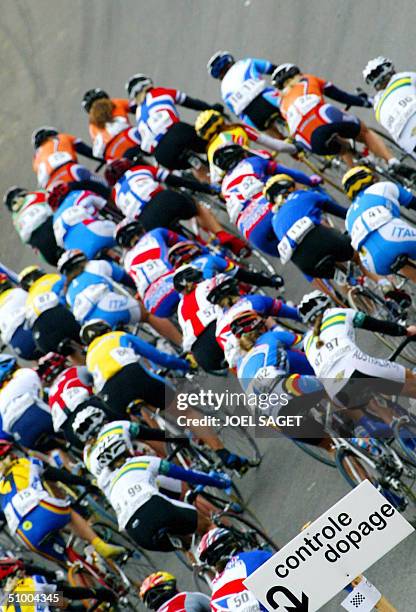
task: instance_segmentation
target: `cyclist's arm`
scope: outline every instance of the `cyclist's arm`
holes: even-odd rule
[[[320,200],[319,204],[322,209],[326,212],[335,216],[342,219],[345,219],[347,214],[348,209],[337,203],[324,193],[320,194]]]
[[[296,147],[292,144],[283,140],[277,139],[270,136],[264,133],[260,133],[255,141],[260,144],[280,153],[286,153],[292,155],[298,152]],[[254,140],[250,136],[249,134],[250,140]],[[249,133],[247,129],[245,128],[246,132]]]
[[[350,94],[340,89],[331,83],[329,82],[324,86],[323,91],[324,95],[329,98],[349,106],[355,106],[364,107],[368,106],[366,99],[357,95]]]
[[[275,70],[277,66],[269,61],[264,59],[254,58],[251,59],[251,60],[253,67],[254,65],[255,70],[261,74],[272,74],[274,70]]]
[[[85,157],[101,161],[102,159],[103,158],[99,157],[94,156],[93,152],[92,147],[80,139],[76,139],[74,145],[77,152]]]
[[[411,192],[400,185],[394,185],[398,191],[398,200],[400,205],[410,209],[416,209],[416,198]]]
[[[196,180],[182,177],[173,174],[169,174],[166,178],[164,182],[169,186],[176,187],[184,187],[193,191],[210,194],[212,194],[212,189],[211,185],[207,183],[203,183]]]
[[[174,464],[166,460],[161,460],[159,467],[159,474],[182,480],[191,484],[213,486],[220,488],[227,488],[228,484],[226,481],[218,477],[212,476],[192,470],[188,470]]]
[[[111,189],[100,183],[96,181],[88,180],[83,180],[81,181],[72,181],[67,184],[69,191],[91,191],[102,197],[107,200],[111,197]]]
[[[132,438],[143,440],[147,440],[166,441],[166,431],[160,429],[147,427],[147,426],[135,422],[130,424],[129,428],[129,432]]]
[[[47,465],[42,473],[42,478],[49,481],[54,482],[61,482],[65,484],[72,485],[78,485],[82,486],[87,487],[91,486],[91,482],[87,479],[77,475],[72,474],[64,469],[60,469]]]
[[[207,595],[199,592],[187,592],[184,603],[184,608],[185,612],[211,612],[210,599]]]
[[[205,279],[212,278],[215,274],[220,273],[228,272],[234,268],[234,264],[226,259],[218,255],[208,255],[206,263],[203,269],[203,278]]]
[[[370,316],[362,312],[357,312],[354,317],[353,322],[354,327],[385,334],[393,336],[407,336],[407,331],[406,327],[397,323],[390,321],[380,320]]]
[[[127,347],[129,346],[135,350],[136,354],[141,355],[158,364],[166,368],[187,371],[189,370],[189,363],[185,360],[160,351],[145,341],[131,334],[126,334],[120,338],[120,344]]]
[[[186,108],[199,111],[203,111],[208,110],[216,106],[217,105],[210,104],[206,102],[199,99],[193,98],[187,95],[188,94],[183,94],[183,98],[182,96],[179,101],[178,99],[178,104]]]
[[[169,247],[180,242],[186,241],[187,239],[183,236],[172,230],[164,228],[160,228],[160,233],[166,245]]]
[[[123,268],[117,264],[111,261],[108,262],[111,268],[111,275],[110,273],[111,278],[117,282],[119,282],[128,287],[135,289],[135,284],[133,280]]]
[[[301,171],[290,168],[276,162],[270,160],[267,167],[267,175],[273,175],[279,173],[283,173],[288,175],[292,177],[297,183],[303,184],[310,187],[314,186],[313,183],[308,175]]]

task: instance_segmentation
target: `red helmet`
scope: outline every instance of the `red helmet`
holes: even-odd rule
[[[214,566],[220,561],[225,558],[229,558],[233,554],[241,548],[235,535],[228,529],[220,527],[216,527],[207,532],[202,538],[199,544],[197,553],[200,561],[205,562],[212,566]]]
[[[0,558],[0,585],[2,585],[8,577],[14,575],[18,571],[24,569],[24,563],[20,559],[9,557]]]
[[[87,368],[83,366],[74,366],[64,370],[55,380],[50,388],[49,397],[49,405],[52,410],[58,408],[62,409],[66,408],[73,409],[80,403],[93,394],[92,383]]]
[[[174,268],[178,268],[183,265],[189,262],[203,253],[201,246],[190,240],[178,242],[169,248],[168,254],[168,258],[169,262]]]
[[[253,310],[248,310],[243,312],[239,312],[230,323],[230,327],[233,334],[238,338],[245,334],[253,331],[258,328],[262,325],[264,325],[264,320],[259,313]]]
[[[13,286],[8,276],[4,273],[0,273],[0,293],[2,293]]]
[[[0,439],[0,458],[3,458],[7,456],[13,447],[13,441],[2,439]]]
[[[69,192],[69,187],[68,183],[58,182],[53,187],[49,193],[48,198],[48,203],[52,210],[56,210],[59,206],[62,201],[66,196]]]
[[[134,164],[131,160],[123,158],[116,160],[111,162],[107,164],[104,174],[106,180],[109,186],[114,186],[118,181]]]
[[[38,366],[36,370],[43,383],[47,385],[51,384],[53,381],[62,371],[68,365],[66,361],[66,357],[57,353],[51,352],[41,357],[38,361]]]

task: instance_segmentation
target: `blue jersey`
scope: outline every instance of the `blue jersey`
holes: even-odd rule
[[[349,208],[346,219],[346,228],[351,237],[353,246],[357,251],[365,242],[368,237],[394,218],[400,218],[400,205],[407,207],[415,199],[411,192],[396,184],[391,182],[384,181],[375,183],[359,193]],[[407,236],[403,234],[402,239],[405,240]]]
[[[70,282],[67,291],[66,298],[69,305],[72,308],[77,297],[84,292],[96,298],[94,287],[96,285],[96,291],[111,291],[115,288],[111,280],[118,282],[123,281],[127,276],[126,272],[119,266],[113,262],[105,260],[94,260],[87,263],[83,272]]]
[[[212,277],[219,273],[227,272],[237,270],[237,268],[234,268],[234,264],[225,258],[219,255],[210,254],[207,249],[207,252],[188,262],[194,267],[202,271],[204,280]]]

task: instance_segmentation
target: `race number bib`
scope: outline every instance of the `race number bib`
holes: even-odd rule
[[[13,496],[12,501],[13,506],[18,515],[22,517],[26,516],[31,510],[37,506],[41,497],[40,493],[32,487],[29,487]]]
[[[111,358],[115,360],[119,365],[124,366],[133,363],[137,362],[137,356],[132,348],[124,347],[118,347],[111,350],[110,353]]]
[[[148,177],[142,177],[138,176],[133,178],[129,180],[129,185],[133,193],[140,199],[146,202],[150,200],[152,193],[157,189],[159,185],[152,178]]]
[[[74,226],[89,218],[90,218],[90,214],[83,207],[79,206],[72,206],[67,209],[62,213],[61,217],[64,223],[68,226]]]
[[[136,265],[131,268],[134,273],[139,293],[143,297],[145,292],[153,282],[156,281],[169,270],[161,259],[153,259]]]
[[[263,183],[254,176],[246,176],[243,180],[238,187],[239,191],[246,201],[250,199],[259,193],[261,193],[263,188]]]
[[[9,529],[11,533],[15,533],[19,524],[19,519],[16,514],[11,503],[8,503],[6,507],[4,509],[4,513],[7,523]]]
[[[241,114],[248,105],[259,95],[263,92],[266,86],[266,82],[263,80],[249,78],[241,84],[241,85],[228,99],[228,101],[232,106],[236,115]]]
[[[297,244],[300,244],[306,235],[310,231],[316,226],[309,217],[305,216],[298,220],[293,224],[287,232],[287,236],[293,241]]]
[[[279,243],[278,246],[278,251],[281,262],[283,265],[290,261],[294,251],[286,235]]]
[[[55,152],[48,156],[48,162],[51,168],[55,169],[68,162],[73,161],[71,156],[69,153],[65,152]]]
[[[228,609],[232,612],[260,612],[260,605],[254,595],[251,591],[246,590],[231,596],[227,600]]]
[[[363,212],[361,216],[354,221],[351,231],[351,243],[354,249],[357,251],[361,244],[368,234],[380,228],[392,219],[392,214],[387,208],[380,206],[375,206]]]
[[[40,227],[48,218],[51,214],[51,209],[46,205],[32,205],[22,211],[18,216],[16,220],[16,228],[21,238],[25,243],[29,240],[34,230]]]
[[[49,291],[34,297],[33,300],[33,308],[35,312],[38,316],[45,311],[55,307],[59,304],[59,299],[57,295],[53,292]]]

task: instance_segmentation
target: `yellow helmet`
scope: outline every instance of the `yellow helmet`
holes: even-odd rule
[[[176,591],[176,579],[174,575],[164,571],[158,571],[147,576],[143,581],[140,588],[140,596],[145,605],[150,609],[157,610],[167,598],[172,596]]]
[[[263,189],[263,194],[270,202],[275,203],[277,197],[281,196],[281,202],[283,201],[286,195],[295,189],[295,182],[293,178],[287,174],[280,173],[273,176],[268,180]]]
[[[209,140],[218,132],[225,122],[224,118],[221,113],[215,110],[210,109],[205,111],[201,112],[196,119],[195,124],[195,128],[197,135],[205,140]]]
[[[45,271],[37,265],[26,266],[18,275],[18,280],[22,288],[27,291],[35,281],[45,275]]]
[[[345,173],[342,179],[342,183],[344,190],[349,198],[352,200],[362,189],[374,182],[374,176],[372,170],[365,166],[355,166]]]

